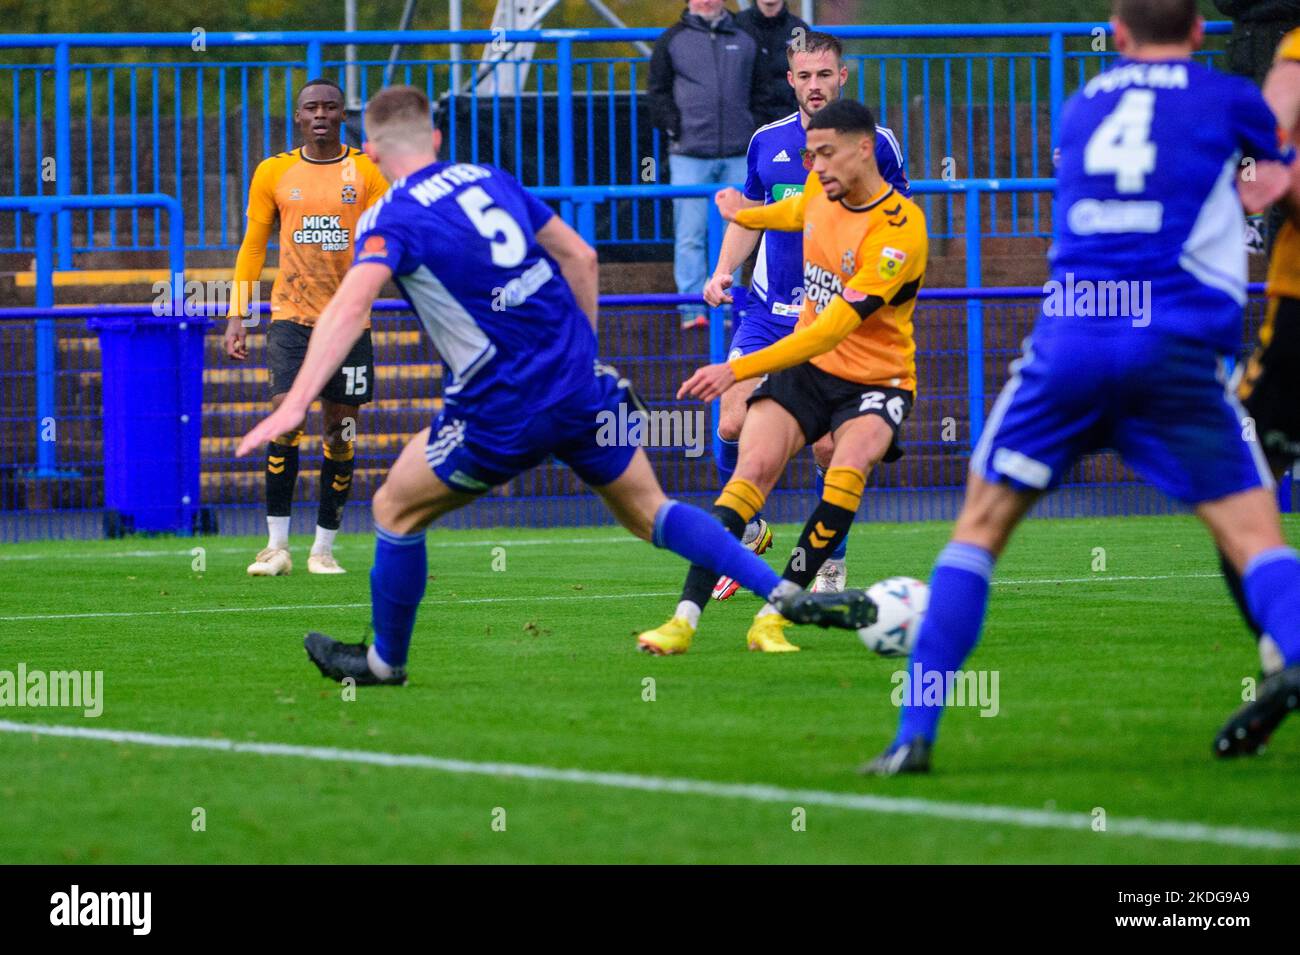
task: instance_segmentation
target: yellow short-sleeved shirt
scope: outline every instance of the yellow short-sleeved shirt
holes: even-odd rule
[[[810,363],[835,376],[858,383],[880,385],[916,391],[913,312],[928,260],[928,238],[925,217],[920,207],[888,186],[860,209],[827,197],[816,174],[809,174],[802,196],[789,198],[791,223],[802,221],[804,261],[804,302],[796,328],[808,327],[837,294],[852,306],[873,297],[880,300],[879,308],[830,351],[812,358]],[[748,227],[755,211],[749,208],[737,216],[737,222]],[[769,213],[781,204],[768,207]]]
[[[280,253],[278,273],[273,286],[271,300],[271,320],[288,320],[307,325],[313,324],[338,287],[352,262],[356,223],[363,211],[381,198],[389,187],[376,165],[360,150],[345,146],[335,160],[319,161],[304,156],[301,148],[267,158],[258,165],[250,187],[247,218],[271,226],[278,216],[280,223]]]

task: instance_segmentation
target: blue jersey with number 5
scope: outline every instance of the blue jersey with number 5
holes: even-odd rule
[[[445,366],[444,403],[462,418],[520,417],[521,412],[547,409],[591,384],[596,356],[595,334],[556,264],[538,243],[536,234],[555,214],[504,171],[490,166],[436,162],[394,183],[382,200],[364,213],[358,224],[354,265],[381,263],[392,269],[396,283],[436,346]]]
[[[1258,162],[1286,160],[1273,113],[1250,81],[1216,72],[1187,60],[1144,62],[1123,60],[1092,80],[1066,103],[1060,124],[1052,278],[1042,323],[1046,328],[1063,321],[1108,321],[1132,329],[1131,342],[1145,330],[1156,330],[1235,352],[1241,343],[1242,308],[1246,300],[1246,253],[1243,240],[1244,216],[1235,185],[1243,157]]]

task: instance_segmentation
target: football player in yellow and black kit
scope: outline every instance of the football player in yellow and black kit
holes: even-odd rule
[[[250,184],[246,233],[236,260],[234,289],[225,337],[226,355],[239,362],[247,358],[245,318],[248,309],[246,293],[259,279],[273,225],[279,219],[279,265],[271,296],[271,322],[266,342],[272,409],[279,406],[302,364],[314,324],[352,264],[356,222],[363,211],[383,197],[389,186],[375,164],[360,150],[342,145],[340,138],[344,96],[337,85],[324,79],[309,81],[298,94],[295,118],[304,146],[262,160]],[[307,565],[311,573],[335,574],[344,572],[333,556],[333,543],[352,482],[355,425],[360,405],[371,400],[374,381],[372,343],[368,328],[321,395],[324,446],[316,534]],[[274,439],[268,446],[266,464],[267,544],[247,569],[251,576],[275,576],[292,572],[288,538],[302,429]]]
[[[1274,242],[1267,280],[1267,310],[1258,345],[1245,368],[1238,392],[1254,424],[1255,434],[1275,477],[1281,479],[1300,459],[1300,162],[1291,168],[1292,188],[1282,203],[1286,219]],[[1265,82],[1263,95],[1277,117],[1281,133],[1294,145],[1300,147],[1300,30],[1293,30],[1283,38],[1273,67]],[[1280,669],[1284,663],[1276,645],[1257,625],[1248,610],[1240,575],[1221,553],[1221,565],[1233,596],[1259,641],[1262,669],[1267,675]]]
[[[802,193],[769,205],[747,207],[736,190],[721,191],[716,200],[724,217],[746,228],[803,232],[805,300],[794,332],[770,346],[726,363],[702,367],[682,385],[677,396],[713,400],[739,380],[760,377],[742,427],[737,468],[714,505],[714,514],[738,538],[797,451],[831,432],[835,448],[826,474],[822,500],[806,524],[782,576],[805,587],[850,528],[872,467],[901,457],[897,436],[911,409],[916,385],[912,313],[927,264],[928,240],[923,212],[881,177],[874,156],[876,126],[870,109],[853,100],[838,100],[813,115],[807,127],[807,149],[813,168]],[[716,578],[706,569],[693,565],[674,616],[662,627],[638,635],[639,648],[655,654],[683,653],[689,646]],[[782,653],[797,650],[783,635],[788,622],[769,603],[757,614],[746,639],[751,650]]]

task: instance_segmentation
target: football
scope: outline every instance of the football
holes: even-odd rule
[[[892,577],[872,585],[867,592],[878,608],[877,622],[856,631],[866,647],[882,657],[905,656],[910,652],[925,616],[929,598],[928,585],[918,580],[905,577]]]

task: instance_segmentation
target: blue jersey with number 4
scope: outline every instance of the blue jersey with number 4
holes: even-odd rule
[[[444,404],[460,418],[507,419],[551,407],[592,384],[596,350],[595,334],[556,264],[539,244],[535,235],[555,214],[507,173],[492,166],[436,162],[396,182],[382,200],[365,212],[358,223],[354,266],[379,262],[392,269],[395,281],[434,343],[445,365]]]
[[[1290,160],[1280,141],[1276,120],[1257,89],[1248,80],[1219,73],[1187,60],[1144,62],[1122,60],[1092,80],[1065,104],[1060,125],[1052,278],[1044,303],[1043,330],[1075,321],[1106,322],[1131,330],[1128,339],[1136,345],[1152,329],[1235,352],[1240,345],[1247,276],[1243,213],[1235,181],[1244,156],[1258,162]]]

